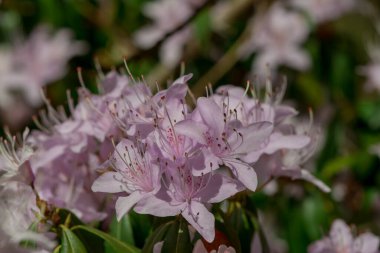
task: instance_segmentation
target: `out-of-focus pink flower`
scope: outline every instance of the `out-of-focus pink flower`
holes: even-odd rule
[[[379,92],[380,92],[380,63],[373,62],[368,65],[362,68],[361,70],[361,74],[365,75],[367,77],[366,88],[369,90],[375,90]]]
[[[255,51],[256,55],[252,73],[266,73],[268,66],[272,69],[276,69],[278,66],[282,65],[299,70],[307,70],[310,66],[310,58],[306,51],[300,48],[300,47],[307,37],[309,32],[308,26],[303,16],[299,13],[288,9],[281,3],[275,3],[265,12],[260,14],[252,20],[253,26],[249,39],[241,46],[240,53],[242,56],[251,54]]]
[[[29,160],[33,153],[32,146],[25,142],[30,130],[26,128],[20,140],[16,136],[12,137],[8,131],[6,130],[7,139],[0,141],[0,184],[1,184],[7,181],[19,181],[23,182],[28,183],[33,180],[33,175],[30,167]]]
[[[136,32],[134,37],[137,46],[141,48],[149,48],[154,45],[168,33],[180,26],[194,13],[194,9],[202,4],[207,0],[187,0],[183,1],[169,0],[160,0],[146,4],[144,10],[145,15],[152,19],[153,21],[152,25],[147,26]],[[183,48],[191,35],[191,27],[186,26],[165,40],[160,50],[160,56],[164,64],[168,65],[170,67],[175,66],[179,61],[182,55]]]
[[[42,103],[40,92],[40,88],[51,82],[63,77],[66,72],[66,66],[68,61],[74,56],[84,53],[86,48],[83,42],[73,41],[73,36],[70,30],[63,29],[56,32],[52,32],[51,29],[45,26],[40,26],[35,29],[27,40],[16,43],[13,52],[14,62],[16,69],[13,73],[24,79],[24,82],[19,84],[17,83],[11,84],[20,88],[24,92],[27,99],[32,105],[38,105]]]
[[[377,253],[379,248],[380,241],[378,237],[368,232],[362,234],[356,237],[352,234],[351,230],[344,221],[338,219],[333,222],[328,238],[326,237],[312,244],[308,249],[308,253]]]
[[[42,87],[62,77],[66,72],[66,66],[68,61],[74,56],[84,53],[86,48],[83,42],[73,41],[71,31],[64,29],[54,33],[46,26],[40,26],[33,31],[27,40],[20,40],[15,42],[13,48],[9,48],[10,52],[5,52],[6,60],[1,65],[3,70],[6,66],[7,71],[2,79],[0,86],[3,91],[1,95],[8,96],[6,100],[1,99],[2,106],[11,103],[10,98],[12,98],[11,91],[21,91],[23,95],[32,106],[37,106],[42,103],[41,88]]]
[[[368,53],[370,60],[370,62],[365,66],[361,66],[358,70],[359,74],[360,74],[366,77],[365,89],[368,91],[375,91],[380,92],[380,47],[378,46],[373,45],[368,47]],[[380,34],[380,26],[379,24],[378,31]]]
[[[299,8],[307,13],[311,17],[314,22],[319,23],[330,21],[338,18],[354,8],[357,0],[333,0],[335,1],[327,0],[291,0],[293,6]]]
[[[24,240],[28,240],[33,241],[43,248],[52,249],[55,243],[49,239],[43,234],[46,231],[31,231],[30,228],[33,224],[37,224],[43,216],[37,206],[37,196],[30,186],[20,182],[9,182],[4,186],[0,186],[0,218],[2,222],[0,225],[0,232],[5,233],[9,243],[19,243]],[[2,246],[1,240],[5,238],[0,238],[0,251]]]
[[[67,29],[63,29],[53,32],[48,26],[39,26],[31,33],[29,38],[13,41],[13,47],[0,49],[0,73],[1,77],[0,84],[0,112],[5,115],[3,118],[11,127],[17,128],[24,124],[30,119],[33,112],[33,108],[39,107],[43,101],[41,94],[41,88],[61,78],[66,74],[67,64],[70,59],[74,56],[82,54],[87,50],[84,42],[74,41],[72,32]],[[10,108],[12,108],[12,113],[9,112]]]
[[[218,250],[212,250],[211,253],[236,253],[235,249],[232,247],[228,247],[225,245],[220,245],[218,248]],[[201,240],[198,240],[195,245],[192,252],[195,253],[208,253],[208,252],[205,247]]]

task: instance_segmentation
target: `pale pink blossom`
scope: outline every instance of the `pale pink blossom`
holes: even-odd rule
[[[287,9],[282,3],[275,3],[265,12],[261,13],[252,20],[253,24],[251,34],[240,50],[240,54],[243,56],[254,53],[256,54],[252,71],[254,73],[266,73],[268,67],[274,70],[281,66],[285,66],[303,71],[310,67],[310,58],[306,51],[301,48],[309,33],[309,29],[305,19],[301,14],[295,11]]]
[[[220,245],[218,248],[218,250],[212,250],[211,253],[236,253],[235,249],[232,247],[228,247],[225,245]],[[195,253],[208,253],[208,252],[205,247],[201,240],[198,240],[195,244],[195,245],[192,252]]]
[[[368,232],[361,234],[355,237],[351,231],[350,227],[343,221],[338,219],[333,222],[330,232],[328,236],[312,244],[308,249],[308,253],[377,253],[379,248],[380,241],[378,237]]]
[[[207,0],[187,0],[183,1],[169,0],[161,0],[148,3],[144,6],[144,12],[146,16],[152,19],[153,23],[137,31],[134,36],[135,42],[138,47],[146,49],[153,46],[167,34],[175,30],[190,18],[194,13],[195,9],[205,2]],[[192,31],[190,26],[185,26],[184,28],[180,29],[175,33],[170,36],[164,41],[159,53],[163,63],[170,67],[173,67],[178,64],[181,58],[183,50],[186,44],[191,37]]]
[[[114,152],[109,162],[112,165],[113,171],[106,172],[96,179],[91,187],[94,192],[127,193],[127,196],[118,197],[116,204],[116,210],[118,221],[137,203],[143,199],[153,195],[157,193],[161,186],[160,182],[162,172],[160,168],[160,163],[154,160],[147,149],[149,148],[147,144],[138,141],[135,143],[124,138],[116,147]]]
[[[356,0],[333,0],[335,1],[327,0],[291,0],[293,6],[299,8],[307,13],[312,19],[316,23],[320,23],[330,21],[337,19],[348,12],[354,9],[356,5]]]
[[[26,123],[30,119],[34,109],[39,107],[43,102],[41,91],[43,87],[62,78],[66,74],[68,61],[75,56],[82,54],[86,51],[85,43],[74,40],[72,32],[67,29],[62,29],[55,32],[51,28],[41,25],[34,29],[27,39],[20,38],[11,42],[12,46],[0,48],[0,73],[1,77],[0,84],[0,112],[4,115],[3,120],[12,127],[17,128]],[[12,108],[12,113],[9,112]]]

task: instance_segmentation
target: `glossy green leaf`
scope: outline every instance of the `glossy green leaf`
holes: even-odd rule
[[[82,242],[79,239],[71,230],[66,227],[62,225],[61,224],[62,232],[62,244],[61,248],[60,253],[87,253],[86,249]]]
[[[170,222],[168,222],[161,225],[155,230],[153,232],[148,238],[146,242],[142,251],[142,253],[150,253],[153,251],[154,245],[158,242],[162,241],[168,230],[173,223],[172,221]]]
[[[131,223],[131,219],[129,215],[126,215],[118,222],[116,218],[114,218],[111,224],[110,229],[110,234],[114,236],[116,238],[122,241],[133,245],[135,244],[134,240],[132,227]]]
[[[121,241],[131,245],[135,245],[134,237],[133,235],[133,231],[130,219],[130,215],[126,215],[119,221],[118,222],[115,216],[111,223],[109,234]],[[112,248],[109,244],[106,244],[106,250],[105,248],[106,253],[110,253],[114,252]]]
[[[83,225],[79,225],[72,228],[73,232],[75,230],[80,230],[85,231],[103,239],[113,250],[116,253],[137,253],[141,251],[137,248],[131,245],[126,244],[110,235],[99,230],[91,227],[88,227]]]
[[[192,246],[189,233],[188,226],[187,222],[181,217],[172,224],[169,229],[165,237],[162,252],[185,253],[191,253]]]

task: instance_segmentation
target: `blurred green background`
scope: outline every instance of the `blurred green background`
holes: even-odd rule
[[[380,235],[380,161],[378,156],[370,151],[372,146],[380,142],[380,94],[375,91],[367,91],[364,85],[366,78],[357,70],[371,61],[367,46],[380,42],[376,27],[378,21],[379,1],[368,2],[372,7],[370,15],[358,8],[334,20],[321,24],[309,23],[310,33],[302,47],[310,54],[312,65],[309,70],[301,72],[282,65],[276,72],[287,77],[289,85],[284,99],[295,106],[307,119],[309,107],[313,111],[316,124],[320,126],[323,138],[321,146],[310,167],[315,170],[315,175],[332,188],[330,195],[323,193],[309,183],[278,180],[278,190],[268,195],[265,191],[254,194],[252,198],[258,209],[262,212],[269,230],[273,229],[275,235],[287,244],[288,252],[304,252],[309,244],[328,232],[332,220],[339,217],[351,224],[356,224],[358,231],[372,230],[375,234]],[[251,66],[256,54],[240,58],[235,52],[246,29],[255,15],[275,2],[262,0],[210,1],[200,7],[186,22],[191,28],[191,35],[185,46],[180,60],[183,64],[170,67],[163,64],[160,55],[161,42],[149,49],[139,49],[133,41],[133,33],[153,22],[143,14],[143,8],[147,0],[4,0],[0,6],[0,44],[12,43],[12,38],[17,34],[22,34],[26,37],[40,24],[47,24],[56,30],[67,28],[73,31],[75,39],[86,42],[88,46],[88,52],[69,61],[69,70],[64,78],[53,82],[46,87],[46,94],[55,106],[66,105],[66,89],[75,90],[79,85],[76,68],[81,67],[86,86],[96,92],[96,81],[98,73],[95,66],[98,62],[104,72],[117,68],[125,71],[124,58],[134,76],[144,76],[148,83],[158,83],[164,86],[167,80],[174,79],[183,72],[195,74],[190,84],[196,95],[202,95],[205,86],[210,81],[214,87],[223,84],[232,84],[243,86],[250,77]],[[215,11],[216,7],[221,1],[228,6],[227,13]],[[26,125],[34,127],[30,117],[24,124],[16,126],[12,131],[19,131]],[[226,23],[219,26],[217,16]],[[2,118],[3,125],[8,123]]]

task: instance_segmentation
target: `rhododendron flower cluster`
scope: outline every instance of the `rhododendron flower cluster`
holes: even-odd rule
[[[113,71],[101,78],[99,85],[99,94],[92,94],[84,85],[79,91],[79,101],[76,106],[68,93],[69,116],[63,108],[54,109],[46,98],[47,109],[34,119],[40,130],[24,133],[22,147],[11,135],[1,148],[2,183],[9,185],[12,180],[30,190],[18,192],[32,201],[26,208],[30,214],[27,224],[46,219],[39,209],[55,207],[69,210],[86,223],[105,220],[115,209],[118,221],[132,209],[137,213],[163,217],[181,215],[208,243],[215,239],[215,218],[211,210],[212,204],[221,202],[243,191],[255,191],[275,177],[282,176],[310,181],[327,192],[328,187],[300,167],[313,152],[316,139],[311,132],[297,131],[298,127],[290,120],[298,114],[294,108],[281,104],[286,83],[274,88],[268,79],[264,97],[258,95],[258,90],[249,83],[243,88],[227,85],[219,87],[215,92],[209,89],[206,97],[195,98],[189,95],[188,83],[193,75],[182,75],[166,89],[155,92],[145,83]],[[290,155],[297,158],[290,165],[286,158]],[[190,97],[194,99],[193,103],[188,103]]]
[[[179,77],[168,89],[152,94],[149,88],[141,82],[125,88],[134,96],[125,96],[109,103],[110,111],[115,122],[123,133],[119,142],[114,141],[115,149],[111,156],[101,167],[111,169],[104,172],[92,185],[92,191],[117,193],[116,209],[118,220],[132,208],[138,213],[162,217],[181,214],[208,242],[214,240],[214,218],[208,207],[213,203],[218,203],[246,189],[255,191],[258,185],[257,164],[261,164],[263,171],[266,167],[265,162],[278,162],[268,174],[272,177],[278,176],[275,171],[284,170],[286,166],[277,157],[276,151],[304,149],[313,140],[305,133],[298,134],[291,130],[293,126],[284,122],[295,115],[296,111],[291,107],[279,105],[281,98],[272,93],[271,86],[267,91],[267,100],[263,101],[257,97],[251,97],[246,93],[254,91],[249,84],[246,89],[229,86],[223,86],[207,97],[198,98],[193,108],[185,102],[188,89],[187,83],[192,75]],[[296,166],[289,169],[300,173]],[[294,176],[292,172],[286,175]]]

